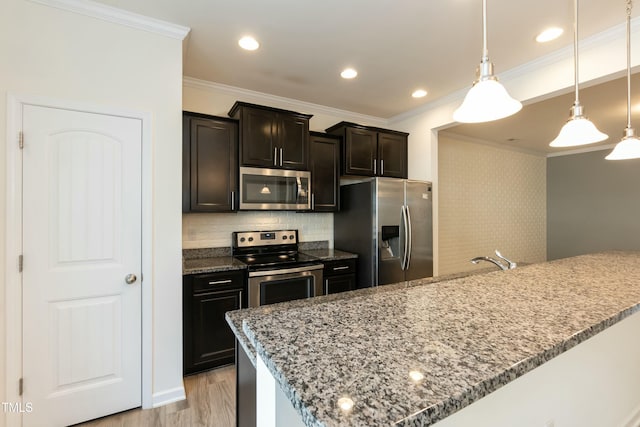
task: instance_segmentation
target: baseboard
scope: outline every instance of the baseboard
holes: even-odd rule
[[[182,386],[174,388],[153,394],[152,401],[152,407],[157,407],[161,406],[186,399],[185,388]]]
[[[621,425],[621,427],[640,427],[640,406],[639,404],[625,420]]]

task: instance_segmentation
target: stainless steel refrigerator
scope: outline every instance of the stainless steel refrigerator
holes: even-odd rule
[[[370,180],[341,186],[341,210],[334,215],[334,247],[358,254],[358,287],[362,288],[433,276],[432,195],[432,187],[430,182],[390,178],[371,178]]]

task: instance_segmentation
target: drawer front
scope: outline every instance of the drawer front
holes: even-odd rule
[[[345,260],[340,260],[330,261],[324,262],[324,269],[323,273],[324,277],[328,277],[337,275],[341,275],[355,273],[356,269],[356,259],[347,259]]]
[[[193,279],[193,293],[207,292],[221,290],[243,288],[245,284],[245,270],[235,270],[231,271],[198,275],[195,275]]]

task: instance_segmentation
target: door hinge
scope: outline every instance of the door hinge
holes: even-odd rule
[[[19,272],[23,272],[23,254],[19,255],[18,264]]]
[[[24,138],[23,131],[19,131],[18,140],[19,148],[22,149],[24,148]]]
[[[19,381],[19,396],[22,396],[23,394],[23,387],[24,381],[23,383],[23,378],[20,378]]]

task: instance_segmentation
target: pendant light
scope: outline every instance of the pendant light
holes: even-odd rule
[[[627,37],[627,126],[624,131],[622,140],[615,146],[613,151],[609,155],[605,157],[608,160],[619,160],[640,158],[640,139],[635,135],[635,131],[631,126],[631,62],[630,58],[631,54],[630,41],[630,18],[632,6],[631,0],[627,0],[627,12],[626,25]]]
[[[570,110],[570,118],[561,129],[559,134],[549,145],[553,147],[568,147],[589,144],[599,142],[607,139],[608,135],[600,132],[592,122],[587,117],[583,115],[584,110],[579,101],[578,56],[578,0],[574,0],[574,11],[575,15],[574,26],[574,69],[575,91],[575,99],[574,104]]]
[[[465,123],[475,123],[486,122],[500,119],[514,114],[522,109],[522,104],[509,95],[503,85],[499,83],[497,77],[494,75],[493,64],[489,61],[487,44],[487,25],[486,0],[483,0],[483,52],[481,62],[477,70],[477,79],[473,84],[466,96],[461,106],[456,109],[453,115],[455,121]]]

